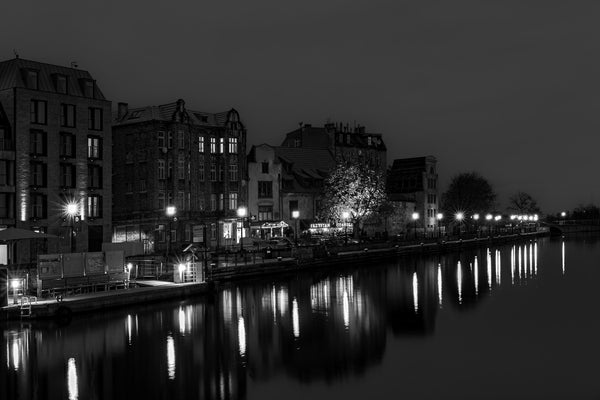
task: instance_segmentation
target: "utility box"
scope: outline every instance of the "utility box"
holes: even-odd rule
[[[8,273],[7,268],[0,268],[0,307],[3,307],[8,305]]]

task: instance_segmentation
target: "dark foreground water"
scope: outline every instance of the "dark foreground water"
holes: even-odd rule
[[[516,399],[600,399],[600,240],[588,237],[563,240],[546,240],[427,258],[404,258],[390,263],[271,278],[224,287],[214,298],[147,306],[90,318],[77,317],[66,327],[51,323],[25,323],[0,326],[3,333],[0,349],[0,399],[367,399],[372,398],[433,399],[499,398]]]

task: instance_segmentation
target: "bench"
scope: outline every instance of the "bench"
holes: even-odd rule
[[[89,290],[91,287],[88,280],[88,277],[84,276],[80,276],[78,277],[74,277],[66,278],[66,288],[67,294],[79,294]]]
[[[119,272],[117,273],[112,273],[109,275],[108,288],[109,290],[114,289],[125,289],[127,286],[127,276],[128,274],[124,272]]]
[[[45,295],[55,296],[57,294],[64,293],[66,290],[65,279],[45,279],[43,280],[38,280],[38,284],[37,291],[38,297],[42,297]]]
[[[100,289],[101,289],[106,292],[109,281],[109,275],[103,274],[101,275],[94,275],[88,276],[90,286],[91,286],[94,292]]]

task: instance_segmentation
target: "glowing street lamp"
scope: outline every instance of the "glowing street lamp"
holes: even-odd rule
[[[458,212],[455,214],[455,218],[458,223],[459,233],[459,238],[461,237],[462,223],[462,222],[464,218],[464,213],[462,212]]]
[[[21,279],[12,279],[11,282],[11,286],[13,290],[13,304],[17,304],[17,290],[21,287],[22,283]]]
[[[347,230],[348,220],[350,216],[350,213],[347,211],[343,211],[341,215],[343,220],[344,220],[344,241],[346,246],[348,241],[347,234]]]
[[[242,206],[237,209],[237,215],[240,219],[240,240],[239,238],[240,246],[240,253],[243,249],[243,240],[242,242],[243,234],[243,219],[246,217],[247,213],[247,208]]]
[[[477,213],[475,213],[472,217],[475,222],[476,226],[476,232],[478,238],[479,236],[479,226],[478,222],[480,218],[480,215]]]
[[[419,218],[419,213],[417,212],[413,212],[412,214],[412,218],[414,222],[415,239],[417,236],[417,221]]]
[[[297,243],[298,235],[297,237],[298,229],[298,221],[300,214],[298,210],[294,210],[293,212],[292,210],[292,217],[295,221],[295,241],[297,247]]]
[[[441,235],[441,222],[443,218],[443,214],[441,213],[437,213],[436,218],[438,222],[438,237],[442,236]]]
[[[168,218],[168,231],[166,237],[167,237],[166,256],[167,262],[170,252],[170,244],[172,239],[171,234],[171,222],[176,219],[177,208],[173,205],[168,205],[165,210],[165,214]]]
[[[66,204],[64,210],[66,215],[69,220],[70,234],[70,238],[69,243],[70,251],[72,254],[75,250],[75,239],[74,222],[77,215],[79,211],[79,207],[77,203],[73,201]]]

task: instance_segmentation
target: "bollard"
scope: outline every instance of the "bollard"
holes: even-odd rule
[[[3,307],[8,305],[8,275],[7,268],[0,268],[0,307]]]

